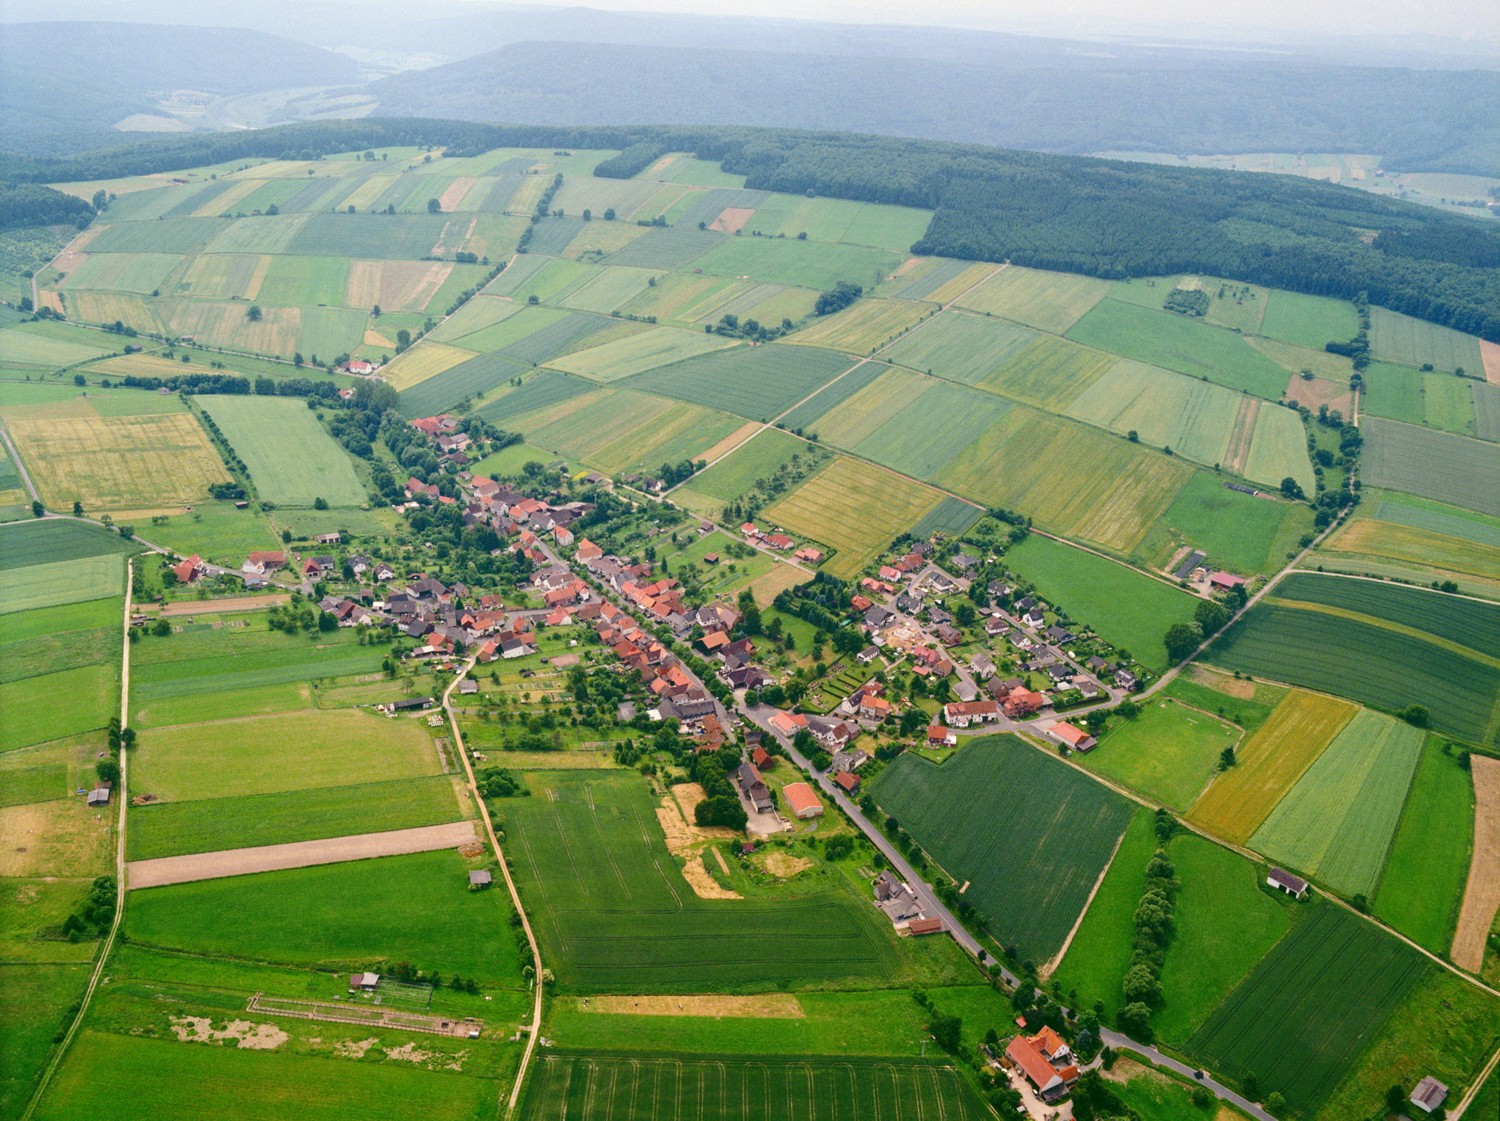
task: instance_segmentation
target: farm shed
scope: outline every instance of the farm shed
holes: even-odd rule
[[[809,785],[804,782],[788,783],[783,789],[783,795],[794,816],[800,819],[805,819],[822,816],[824,808]]]
[[[378,974],[367,972],[351,974],[348,988],[350,992],[374,992],[378,987],[380,979]]]
[[[941,919],[934,917],[913,919],[908,923],[907,930],[910,935],[915,936],[927,935],[941,932],[944,928]]]
[[[391,706],[393,712],[416,711],[426,710],[432,706],[433,700],[429,697],[407,699],[395,702]]]
[[[111,796],[111,792],[110,788],[103,786],[99,786],[90,791],[87,796],[86,800],[88,807],[103,806],[108,805]]]
[[[1442,1106],[1448,1095],[1448,1087],[1431,1076],[1425,1076],[1417,1085],[1409,1099],[1412,1104],[1426,1113],[1431,1114]]]
[[[470,890],[481,890],[492,885],[492,874],[487,868],[468,871],[468,881]]]
[[[1087,752],[1097,745],[1097,740],[1086,732],[1069,723],[1060,721],[1051,725],[1048,729],[1048,735],[1062,744],[1076,751]]]
[[[1281,890],[1299,900],[1305,896],[1309,885],[1305,880],[1279,868],[1273,868],[1265,880],[1268,886]]]

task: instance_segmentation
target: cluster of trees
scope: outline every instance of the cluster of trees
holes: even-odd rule
[[[1244,590],[1240,587],[1231,591],[1229,604],[1211,599],[1201,600],[1195,609],[1194,621],[1190,623],[1177,623],[1168,628],[1163,640],[1170,660],[1174,664],[1188,657],[1204,640],[1221,630],[1246,598]]]
[[[861,286],[845,281],[839,281],[833,288],[820,293],[815,302],[814,311],[817,316],[825,316],[839,311],[849,306],[862,296],[863,291]]]
[[[99,938],[106,932],[113,921],[116,909],[117,884],[114,876],[106,875],[95,878],[86,897],[79,907],[67,916],[62,925],[62,933],[71,943]]]
[[[524,229],[517,243],[517,253],[526,253],[536,225],[549,215],[552,201],[565,179],[560,171],[554,177],[552,182],[542,194],[528,226]]]
[[[91,222],[96,212],[94,207],[87,201],[42,185],[29,183],[0,183],[0,230],[51,225],[69,225],[81,229]]]
[[[733,745],[727,745],[715,753],[696,754],[689,759],[689,769],[693,778],[704,788],[707,798],[696,806],[694,812],[696,824],[700,826],[723,826],[742,831],[747,823],[747,814],[728,775],[740,765],[739,748]]]
[[[1329,341],[1324,345],[1327,352],[1350,358],[1356,374],[1361,374],[1370,364],[1370,354],[1368,334],[1371,326],[1371,319],[1367,292],[1359,292],[1353,299],[1359,319],[1359,330],[1353,338],[1347,342]]]
[[[1164,309],[1188,316],[1199,317],[1205,316],[1210,306],[1211,301],[1208,293],[1200,289],[1192,289],[1174,288],[1167,297],[1164,303]]]
[[[670,150],[665,143],[659,140],[647,140],[630,145],[617,155],[598,164],[593,171],[596,176],[605,178],[628,179],[643,171]]]
[[[830,458],[832,453],[815,445],[810,445],[793,455],[788,462],[779,466],[771,475],[758,477],[750,488],[724,508],[722,519],[726,524],[753,520],[765,506],[803,480]]]
[[[777,595],[773,605],[780,611],[796,617],[829,634],[834,648],[842,654],[855,653],[862,647],[862,639],[858,631],[844,625],[847,621],[845,614],[851,593],[849,584],[825,571],[818,571],[808,583],[784,590]]]
[[[292,634],[303,632],[329,632],[336,629],[337,621],[333,615],[321,610],[314,601],[293,592],[289,603],[269,609],[267,621],[270,629]]]
[[[488,767],[476,774],[476,783],[482,796],[489,798],[503,798],[529,796],[531,791],[509,770],[498,767]]]
[[[1125,1003],[1117,1017],[1120,1028],[1132,1037],[1149,1042],[1154,1037],[1150,1021],[1153,1008],[1160,1004],[1163,996],[1160,974],[1166,948],[1172,933],[1175,896],[1180,884],[1165,846],[1175,831],[1177,825],[1167,810],[1157,810],[1155,825],[1159,845],[1147,866],[1144,892],[1133,916],[1135,934],[1131,960],[1122,978],[1122,993]]]
[[[775,340],[795,329],[795,325],[789,317],[784,317],[780,325],[774,327],[765,325],[753,318],[747,318],[742,321],[736,314],[725,313],[717,324],[704,324],[704,332],[731,338],[741,338],[756,342],[766,342]],[[649,320],[655,322],[654,316]]]

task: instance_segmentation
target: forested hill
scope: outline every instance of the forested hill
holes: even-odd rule
[[[258,131],[164,139],[76,158],[11,160],[0,163],[0,180],[46,182],[100,179],[255,157],[315,158],[321,154],[395,144],[442,146],[456,156],[504,146],[626,149],[600,166],[599,175],[632,176],[666,150],[691,151],[745,177],[749,187],[916,206],[937,212],[915,252],[1022,264],[1110,277],[1197,272],[1348,299],[1363,290],[1373,303],[1500,342],[1500,236],[1469,219],[1343,187],[1290,177],[1166,167],[895,138],[738,128],[660,128],[508,126],[427,120],[367,120],[294,125]]]
[[[972,58],[885,57],[609,43],[526,42],[443,66],[386,78],[369,86],[383,116],[450,117],[474,121],[523,120],[539,123],[758,125],[900,135],[1075,154],[1114,150],[1207,154],[1273,151],[1377,153],[1388,169],[1500,175],[1500,72],[1438,71],[1197,58],[1185,50],[1148,60],[1127,51],[1113,57],[1064,53],[1039,40],[1034,59],[1007,52],[997,64]]]
[[[132,114],[156,115],[158,98],[183,90],[221,96],[291,87],[357,82],[361,77],[358,65],[333,52],[258,31],[219,28],[158,26],[123,23],[39,23],[7,24],[0,35],[0,145],[14,151],[76,151],[121,139],[111,126]]]

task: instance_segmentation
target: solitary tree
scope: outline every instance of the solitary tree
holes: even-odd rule
[[[427,210],[429,214],[436,214],[441,212],[441,204],[439,198],[430,198],[427,203]]]
[[[73,503],[73,515],[80,518],[83,514],[83,507],[80,500],[75,500]]]
[[[1196,624],[1176,623],[1169,628],[1164,637],[1164,644],[1170,659],[1174,663],[1180,662],[1191,654],[1201,642],[1202,634]]]
[[[251,305],[247,311],[247,319],[252,322],[257,322],[261,321],[263,314],[260,305]]]

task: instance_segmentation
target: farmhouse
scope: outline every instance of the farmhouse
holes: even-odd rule
[[[994,700],[961,702],[950,703],[944,706],[944,717],[948,726],[956,728],[966,728],[975,723],[992,723],[998,721],[1000,713],[999,706]]]
[[[824,808],[810,786],[804,782],[794,782],[786,785],[783,789],[783,794],[793,815],[800,819],[809,819],[823,815]]]
[[[860,786],[860,780],[858,776],[848,771],[838,771],[833,776],[833,781],[849,794],[856,794]]]
[[[1039,1097],[1049,1103],[1063,1096],[1079,1077],[1079,1071],[1066,1044],[1050,1028],[1044,1027],[1034,1037],[1016,1036],[1006,1048],[1006,1056],[1014,1066],[1034,1087]]]
[[[1097,740],[1086,732],[1069,723],[1060,721],[1051,725],[1046,731],[1049,736],[1060,743],[1076,751],[1087,752],[1097,745]]]
[[[1267,877],[1266,882],[1268,886],[1282,891],[1300,900],[1306,895],[1309,886],[1306,881],[1282,869],[1273,867]]]
[[[283,567],[286,562],[286,553],[278,551],[253,551],[248,554],[246,561],[242,564],[241,569],[246,575],[263,576],[276,571]]]
[[[736,778],[742,792],[758,813],[770,813],[774,808],[774,802],[756,766],[749,762],[744,762],[736,773]]]
[[[1410,1097],[1410,1102],[1425,1113],[1431,1114],[1443,1106],[1449,1092],[1448,1087],[1431,1076],[1425,1076],[1417,1085]]]
[[[937,724],[927,727],[926,743],[930,746],[956,746],[957,738],[953,730],[941,724]]]
[[[890,870],[883,870],[876,879],[873,888],[876,906],[895,924],[905,923],[921,917],[923,907],[920,899],[907,883],[898,879]]]
[[[200,556],[194,555],[181,561],[172,567],[173,573],[179,583],[187,584],[192,582],[204,573],[203,564]]]

